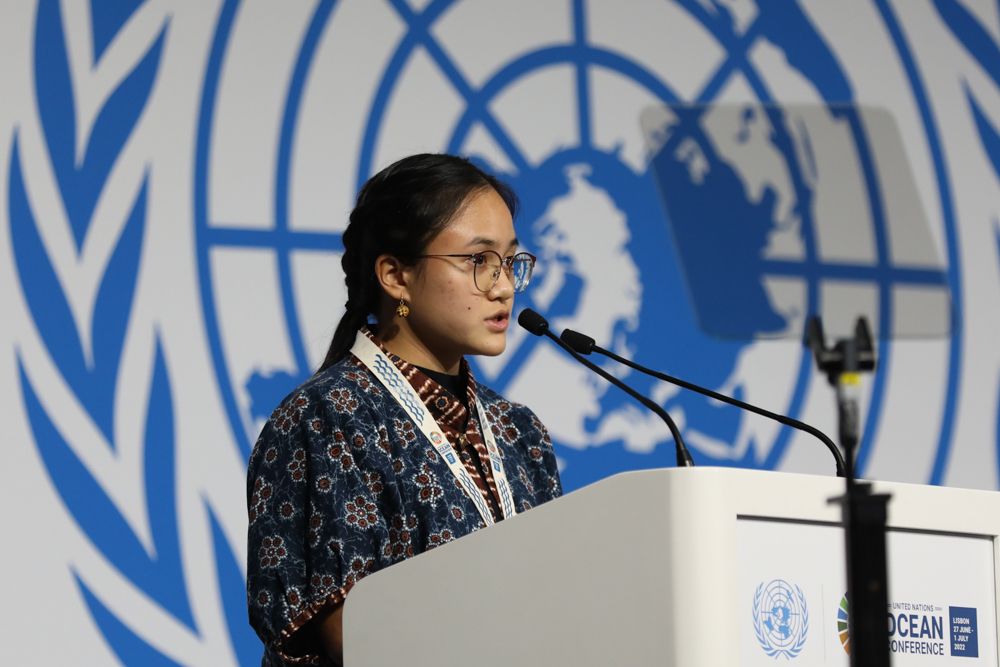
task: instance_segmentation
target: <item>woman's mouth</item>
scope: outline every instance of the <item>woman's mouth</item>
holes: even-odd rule
[[[491,317],[486,319],[487,326],[491,331],[500,332],[506,331],[509,324],[509,312],[502,312],[496,314]]]

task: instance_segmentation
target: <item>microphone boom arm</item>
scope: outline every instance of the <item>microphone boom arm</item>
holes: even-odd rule
[[[677,466],[682,467],[689,467],[695,465],[683,441],[680,431],[671,417],[663,408],[650,399],[636,391],[631,387],[592,362],[586,359],[549,331],[544,333],[578,361],[592,370],[606,380],[619,388],[661,417],[668,427],[675,442]]]
[[[838,476],[843,478],[846,474],[845,460],[839,449],[829,437],[814,427],[798,420],[766,410],[740,400],[675,377],[645,367],[597,345],[588,337],[571,330],[564,330],[561,338],[566,338],[573,348],[585,346],[620,363],[640,372],[661,380],[771,419],[790,427],[809,433],[824,443],[834,457]],[[579,354],[576,349],[572,349],[575,354]]]
[[[548,322],[538,313],[530,309],[523,309],[518,318],[518,322],[521,326],[534,335],[539,336],[543,335],[549,338],[576,360],[615,386],[621,389],[633,398],[658,415],[667,425],[675,442],[676,460],[676,465],[680,467],[693,467],[694,463],[677,426],[668,413],[658,404],[636,391],[628,385],[576,352],[572,347],[549,331]]]

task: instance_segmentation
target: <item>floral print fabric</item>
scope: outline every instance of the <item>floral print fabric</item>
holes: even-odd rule
[[[339,604],[358,580],[378,570],[484,527],[483,521],[445,463],[391,395],[355,357],[349,356],[313,377],[282,402],[265,425],[250,458],[248,473],[248,601],[251,624],[265,644],[264,665],[324,664],[317,645],[294,635],[325,606]],[[560,495],[561,489],[551,442],[543,425],[528,408],[510,402],[480,384],[476,389],[499,447],[519,513]]]

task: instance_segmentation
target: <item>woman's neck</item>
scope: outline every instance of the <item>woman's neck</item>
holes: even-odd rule
[[[450,375],[456,375],[460,372],[461,354],[446,354],[433,350],[420,339],[409,327],[392,324],[386,327],[380,327],[375,334],[387,350],[406,361],[417,366]]]

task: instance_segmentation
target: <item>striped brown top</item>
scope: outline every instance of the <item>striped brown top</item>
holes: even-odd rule
[[[377,344],[410,383],[462,460],[463,464],[490,508],[494,521],[503,520],[499,505],[499,495],[489,461],[488,453],[474,409],[470,410],[466,406],[474,406],[476,399],[476,383],[466,360],[461,361],[460,372],[466,379],[466,399],[464,403],[439,383],[425,373],[421,369],[390,352],[365,329],[371,339]]]

